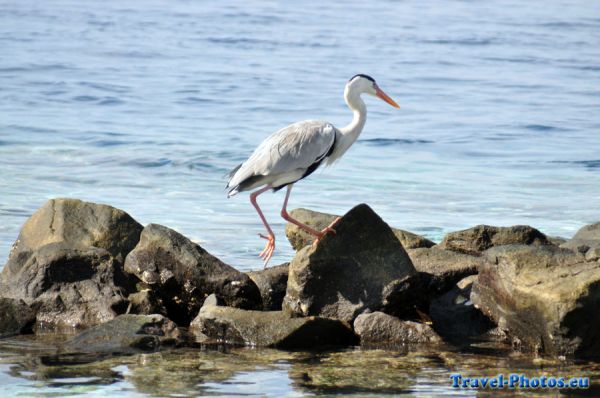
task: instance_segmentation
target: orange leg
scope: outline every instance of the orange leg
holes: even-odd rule
[[[340,221],[341,217],[337,217],[333,222],[326,227],[320,231],[318,231],[310,227],[291,217],[287,211],[287,206],[292,187],[294,185],[290,184],[287,188],[286,194],[281,212],[281,216],[287,221],[297,226],[317,238],[315,240],[312,245],[316,245],[323,236],[330,232],[335,234],[334,226]]]
[[[266,246],[259,255],[264,261],[264,267],[266,268],[268,263],[272,256],[275,249],[275,236],[272,230],[260,208],[256,200],[258,196],[263,193],[272,188],[270,185],[268,185],[254,192],[250,196],[250,200],[252,204],[255,208],[268,232],[268,236],[262,235],[264,234],[259,234],[260,237],[267,240]]]

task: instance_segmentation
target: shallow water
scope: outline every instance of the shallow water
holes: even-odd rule
[[[0,5],[0,267],[26,218],[50,197],[74,197],[121,207],[144,224],[155,222],[177,229],[232,265],[244,270],[262,268],[257,256],[264,242],[256,236],[263,229],[245,194],[226,200],[223,175],[247,156],[268,133],[297,120],[321,117],[341,127],[352,118],[342,99],[343,85],[355,73],[369,73],[403,108],[398,111],[375,99],[368,99],[369,119],[362,137],[339,163],[297,184],[290,205],[341,214],[359,202],[367,202],[392,225],[440,240],[444,233],[482,223],[499,225],[530,224],[551,235],[571,236],[581,225],[600,220],[600,2],[551,0],[543,3],[510,1],[428,1],[277,2],[204,3],[187,1],[101,2],[27,2],[7,0]],[[135,383],[135,366],[119,363],[106,379],[68,382],[38,376],[37,358],[25,373],[13,371],[17,357],[2,356],[1,384],[12,392],[27,395],[108,394],[117,390],[133,396],[150,393]],[[330,391],[300,387],[294,375],[295,359],[284,358],[279,362],[245,367],[222,378],[181,380],[183,393],[201,383],[204,392],[225,395],[249,392],[260,380],[269,396],[291,396]],[[437,381],[448,375],[434,364],[409,375],[408,395],[451,394],[444,381],[439,392]],[[278,214],[284,194],[265,194],[260,198],[279,238],[273,264],[289,260],[293,253],[283,234],[283,223]],[[145,355],[116,361],[144,361]]]

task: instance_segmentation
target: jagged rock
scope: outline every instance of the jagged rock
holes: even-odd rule
[[[403,321],[390,315],[380,312],[373,312],[359,315],[354,322],[354,330],[360,336],[361,344],[366,345],[395,345],[425,343],[436,343],[441,342],[441,339],[429,325],[410,321]]]
[[[116,259],[122,263],[126,255],[137,243],[143,227],[125,212],[110,206],[81,201],[76,199],[52,199],[47,202],[28,219],[22,228],[18,238],[11,251],[5,268],[6,272],[15,273],[33,254],[36,250],[50,243],[65,243],[65,247],[84,249],[95,247],[105,249]]]
[[[126,311],[128,306],[127,295],[132,292],[134,287],[129,278],[123,273],[122,266],[107,250],[94,247],[79,249],[73,248],[65,242],[47,244],[37,249],[21,264],[13,263],[13,267],[5,267],[2,273],[2,283],[5,287],[2,294],[6,297],[23,300],[36,311],[35,331],[59,331],[70,332],[73,328],[78,329],[85,328],[105,322]]]
[[[282,311],[254,311],[214,305],[215,301],[209,298],[196,317],[190,325],[191,332],[198,335],[200,342],[207,342],[207,338],[220,343],[239,345],[286,348],[310,348],[326,345],[355,345],[358,340],[348,324],[338,320],[315,317],[292,318],[289,314]]]
[[[81,333],[65,343],[64,347],[67,351],[76,352],[126,352],[130,349],[155,350],[163,346],[171,346],[185,341],[185,335],[173,322],[161,315],[156,314],[150,315],[139,315],[128,314],[119,316],[108,322],[91,328]]]
[[[562,248],[566,248],[587,256],[587,253],[591,250],[597,248],[600,252],[600,221],[583,227],[569,240],[561,245]],[[592,252],[590,254],[590,261],[594,257]]]
[[[596,356],[600,355],[600,318],[597,313],[600,303],[600,262],[586,262],[580,255],[576,255],[572,251],[551,246],[531,246],[515,245],[495,248],[487,251],[488,263],[482,266],[471,293],[471,299],[482,311],[496,322],[500,329],[507,331],[514,344],[522,349],[554,355]]]
[[[263,305],[263,310],[268,311],[277,311],[282,309],[282,303],[286,292],[289,269],[289,263],[285,263],[278,266],[266,268],[264,270],[248,272],[247,275],[254,281],[261,293]]]
[[[301,222],[317,230],[321,230],[326,227],[339,216],[318,212],[302,208],[291,210],[290,215]],[[433,247],[435,243],[422,236],[403,230],[392,228],[393,233],[401,243],[405,249],[424,247]],[[297,251],[310,244],[314,241],[314,237],[292,223],[288,223],[285,229],[286,235],[293,248]]]
[[[434,330],[446,339],[455,342],[468,342],[470,338],[474,338],[483,335],[493,329],[495,325],[478,309],[473,304],[470,299],[471,291],[473,282],[477,279],[477,275],[471,275],[458,282],[453,289],[441,296],[432,300],[429,313],[432,320]]]
[[[449,250],[474,255],[478,255],[482,252],[492,247],[513,244],[538,245],[552,245],[545,235],[536,229],[529,226],[521,225],[506,227],[499,227],[484,225],[479,225],[472,228],[447,234],[439,245],[441,249]]]
[[[125,262],[125,270],[140,279],[147,288],[154,290],[161,299],[167,310],[168,317],[180,325],[187,326],[200,309],[206,296],[214,292],[230,306],[251,309],[262,309],[262,300],[258,288],[249,277],[224,263],[184,236],[169,228],[155,224],[149,224],[142,231],[139,243],[128,255]]]
[[[335,227],[336,232],[325,235],[316,246],[308,246],[298,252],[290,265],[287,291],[284,299],[283,308],[293,314],[304,316],[313,315],[339,319],[350,322],[359,314],[368,309],[377,310],[382,306],[384,288],[394,281],[412,275],[416,272],[407,254],[387,224],[367,205],[361,204],[349,211]]]
[[[0,298],[0,338],[6,337],[31,331],[31,329],[35,320],[35,312],[22,300],[18,300],[6,298]]]

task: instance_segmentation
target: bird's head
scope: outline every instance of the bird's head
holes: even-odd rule
[[[381,90],[373,78],[367,75],[363,74],[357,74],[350,79],[346,85],[345,92],[346,96],[350,96],[351,94],[355,94],[359,95],[365,93],[379,98],[396,108],[401,108],[392,98],[390,98],[387,94]]]

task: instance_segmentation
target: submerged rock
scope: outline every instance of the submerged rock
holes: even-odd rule
[[[263,310],[268,311],[277,311],[282,309],[282,303],[286,292],[289,269],[289,262],[278,266],[270,267],[263,270],[248,272],[247,274],[257,286],[261,293],[263,305]]]
[[[67,351],[86,352],[123,352],[129,349],[155,350],[162,346],[172,346],[185,340],[182,332],[173,322],[161,315],[136,315],[121,315],[110,321],[84,331],[65,343],[64,347]]]
[[[554,355],[600,356],[600,319],[597,315],[600,304],[600,262],[586,262],[582,257],[567,250],[551,246],[534,247],[530,246],[516,245],[493,248],[487,254],[490,261],[481,268],[477,280],[474,284],[471,296],[472,301],[497,323],[500,329],[507,331],[515,345],[526,350]]]
[[[340,319],[350,322],[366,309],[377,310],[383,305],[383,294],[385,287],[394,281],[412,275],[416,272],[407,254],[387,224],[367,205],[362,204],[355,207],[344,216],[335,227],[336,232],[325,235],[316,246],[309,246],[299,251],[291,263],[286,294],[283,305],[284,310],[296,315],[307,316],[312,315]]]
[[[410,321],[404,321],[382,312],[375,312],[359,315],[354,322],[354,330],[360,337],[362,345],[395,345],[425,343],[436,343],[441,342],[441,339],[429,325]]]
[[[301,222],[317,230],[321,230],[331,224],[338,216],[330,214],[318,212],[302,208],[291,210],[290,215]],[[400,229],[392,228],[394,234],[405,249],[425,247],[433,247],[435,243],[422,236],[406,231]],[[288,223],[285,229],[286,235],[293,248],[297,251],[306,246],[313,243],[314,237],[292,223]]]
[[[499,227],[484,225],[479,225],[472,228],[447,234],[439,245],[441,249],[449,250],[474,255],[478,255],[482,252],[492,247],[513,244],[538,245],[553,245],[545,235],[533,227],[522,225],[507,227]]]
[[[310,348],[326,345],[352,345],[357,343],[357,339],[349,325],[338,320],[315,317],[291,318],[289,314],[281,311],[253,311],[215,305],[215,298],[209,298],[196,317],[190,325],[190,330],[197,335],[199,341],[206,342],[207,338],[220,343],[266,347],[290,348]]]
[[[18,300],[6,298],[0,298],[0,338],[6,337],[23,333],[30,331],[35,320],[35,312],[22,300]]]
[[[167,310],[167,316],[178,324],[184,326],[188,325],[201,307],[206,296],[214,292],[230,306],[251,309],[262,309],[261,295],[257,287],[247,275],[224,263],[184,236],[173,230],[157,224],[149,224],[142,231],[139,243],[128,255],[125,262],[125,270],[139,278],[147,288],[155,291]]]
[[[573,238],[562,244],[561,247],[569,249],[586,256],[589,261],[595,261],[598,257],[594,253],[600,252],[600,222],[599,222],[582,227],[573,237]]]

